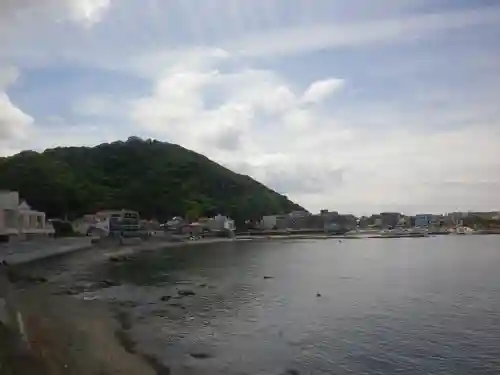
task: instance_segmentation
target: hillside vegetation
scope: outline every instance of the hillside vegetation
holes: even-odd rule
[[[104,209],[126,208],[139,211],[143,217],[163,220],[176,215],[195,217],[220,213],[232,216],[238,223],[248,219],[257,219],[266,214],[282,213],[303,208],[247,176],[235,173],[199,154],[177,145],[132,137],[124,143],[120,141],[93,147],[70,147],[49,149],[41,153],[26,151],[10,157],[0,159],[0,189],[15,190],[35,208],[47,213],[49,217],[65,217],[72,218]]]

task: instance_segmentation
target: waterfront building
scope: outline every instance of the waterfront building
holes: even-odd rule
[[[381,226],[383,228],[395,228],[399,223],[400,219],[402,215],[400,213],[392,212],[385,212],[380,214]]]
[[[42,236],[54,235],[54,229],[51,224],[47,222],[45,213],[32,209],[26,201],[20,201],[18,192],[4,191],[0,191],[0,237],[5,241],[9,241],[13,239],[20,240],[28,239],[33,237]]]
[[[263,216],[261,222],[261,228],[264,230],[271,230],[277,227],[277,223],[278,215],[266,215],[268,216]]]
[[[429,214],[417,214],[415,217],[415,226],[418,227],[428,227],[433,221],[433,215]]]
[[[236,229],[234,220],[226,216],[222,215],[219,214],[213,218],[207,220],[206,224],[208,228],[212,231],[225,231],[223,230],[233,231]]]

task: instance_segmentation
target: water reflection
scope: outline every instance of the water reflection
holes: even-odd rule
[[[127,284],[138,304],[132,310],[135,321],[132,332],[144,350],[155,354],[171,366],[174,373],[209,374],[281,374],[291,370],[309,374],[498,374],[500,370],[500,237],[481,237],[442,238],[333,241],[301,241],[290,243],[267,242],[213,245],[202,248],[185,248],[141,255],[135,262],[112,265],[109,274]],[[179,289],[193,290],[194,296],[178,297]],[[161,295],[170,295],[169,301],[161,301]]]

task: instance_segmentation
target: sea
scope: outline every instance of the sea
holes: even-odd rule
[[[165,249],[141,254],[132,261],[106,264],[105,276],[120,285],[95,291],[92,297],[110,301],[128,313],[127,333],[139,351],[155,357],[175,374],[218,374],[239,375],[276,374],[437,375],[500,375],[500,236],[449,236],[422,238],[260,241],[236,242]]]

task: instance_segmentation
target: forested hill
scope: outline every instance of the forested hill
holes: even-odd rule
[[[35,208],[48,213],[48,217],[64,217],[73,218],[103,209],[126,208],[139,211],[143,217],[163,220],[176,215],[195,217],[220,213],[230,215],[238,222],[248,219],[256,219],[266,214],[282,213],[300,209],[301,207],[249,177],[235,173],[201,155],[177,145],[132,137],[124,143],[120,141],[91,148],[85,147],[73,147],[49,149],[41,153],[26,151],[10,157],[0,159],[0,189],[15,190]]]

